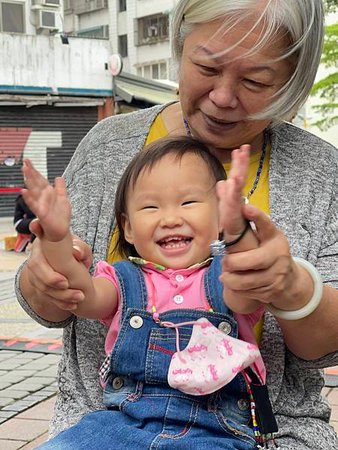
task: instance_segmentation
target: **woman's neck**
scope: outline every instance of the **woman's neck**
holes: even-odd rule
[[[171,104],[165,108],[161,111],[161,116],[166,129],[169,135],[174,136],[182,136],[186,135],[186,131],[184,125],[182,112],[181,107],[179,102]]]
[[[179,102],[171,104],[162,110],[161,115],[163,121],[166,129],[169,135],[174,136],[182,136],[186,135],[186,130],[184,125],[183,116],[180,103]],[[214,151],[219,160],[223,163],[227,163],[231,161],[231,153],[233,148],[229,149],[223,148],[213,148]],[[251,156],[262,151],[264,136],[262,132],[250,143],[251,147]],[[243,144],[247,144],[244,141]]]

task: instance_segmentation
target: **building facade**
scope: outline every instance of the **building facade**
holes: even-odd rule
[[[108,68],[110,50],[109,41],[100,39],[68,38],[64,36],[63,23],[63,5],[56,0],[9,0],[1,1],[0,40],[0,216],[11,216],[14,209],[14,200],[23,185],[21,170],[23,158],[30,158],[38,169],[51,181],[57,176],[62,174],[78,144],[85,135],[100,119],[112,113],[112,78]]]
[[[110,115],[169,101],[176,99],[176,89],[165,84],[124,73],[115,78],[110,71],[111,47],[109,40],[101,36],[93,38],[80,33],[66,36],[61,6],[50,6],[46,3],[58,0],[38,0],[42,3],[32,5],[30,0],[9,0],[5,2],[1,0],[2,8],[0,40],[0,216],[9,216],[13,214],[15,197],[23,186],[23,180],[21,170],[23,158],[30,158],[38,169],[52,182],[55,177],[62,174],[77,146],[86,133],[100,120]],[[41,23],[41,12],[53,13],[55,20]],[[21,11],[21,18],[18,22],[11,19],[16,11]],[[97,14],[102,14],[95,3],[92,12],[94,20]],[[20,5],[19,9],[11,9],[11,5]]]
[[[178,0],[65,0],[65,32],[79,36],[85,36],[109,38],[113,52],[121,55],[123,59],[123,70],[128,73],[149,79],[162,80],[176,80],[176,72],[173,64],[169,42],[170,38],[170,29],[169,25],[170,15]]]

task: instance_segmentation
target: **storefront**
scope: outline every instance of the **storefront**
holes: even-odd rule
[[[18,193],[23,186],[23,178],[21,172],[23,158],[30,158],[38,169],[52,182],[55,177],[62,174],[80,141],[97,122],[99,117],[99,110],[104,103],[104,99],[91,99],[87,101],[76,99],[76,103],[69,98],[51,102],[38,96],[32,97],[21,97],[21,102],[0,102],[0,217],[13,216],[14,201]]]

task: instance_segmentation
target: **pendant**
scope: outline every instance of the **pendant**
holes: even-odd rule
[[[219,240],[215,240],[211,242],[210,246],[211,254],[213,257],[217,256],[221,256],[225,255],[226,251],[226,247],[224,241]]]
[[[249,205],[249,200],[247,196],[243,196],[243,203],[247,205],[248,203]]]

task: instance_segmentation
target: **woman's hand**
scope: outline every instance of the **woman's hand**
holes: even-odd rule
[[[30,231],[36,235],[28,261],[25,267],[25,281],[22,286],[23,295],[28,302],[36,311],[40,302],[43,303],[43,316],[49,320],[54,320],[55,311],[59,309],[63,311],[70,311],[75,310],[78,303],[82,301],[84,295],[81,291],[74,289],[70,289],[66,277],[54,271],[50,266],[42,253],[39,238],[42,234],[42,229],[37,219],[31,222],[30,227]],[[89,269],[92,261],[92,252],[90,246],[80,240],[77,236],[73,236],[73,254],[76,259],[81,262]],[[48,303],[51,306],[49,315]],[[29,300],[32,296],[32,302]]]
[[[223,272],[220,278],[226,289],[226,294],[232,304],[239,303],[242,299],[257,301],[263,304],[272,303],[275,307],[286,310],[296,310],[305,305],[312,294],[312,286],[311,279],[307,272],[294,262],[290,254],[289,244],[284,234],[277,228],[266,214],[251,205],[244,205],[242,209],[245,218],[255,223],[256,229],[256,236],[259,242],[258,248],[224,255],[223,264]]]

